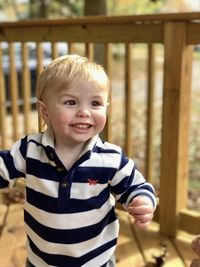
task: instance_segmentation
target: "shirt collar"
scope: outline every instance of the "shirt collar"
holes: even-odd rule
[[[53,148],[53,149],[55,148],[54,145],[54,135],[50,127],[48,127],[43,134],[42,141],[42,145],[46,146],[44,147],[49,147],[49,146]]]
[[[53,132],[50,127],[48,127],[43,134],[42,141],[42,145],[44,145],[46,147],[50,147],[54,149],[55,149],[54,142],[54,138],[55,140]],[[95,135],[94,137],[87,141],[87,142],[82,152],[81,153],[79,158],[84,154],[89,151],[92,151],[99,138],[99,135]]]
[[[98,138],[99,138],[97,134],[96,136],[95,136],[89,140],[87,142],[83,150],[80,155],[80,157],[84,154],[89,151],[92,151],[94,147],[97,142]]]

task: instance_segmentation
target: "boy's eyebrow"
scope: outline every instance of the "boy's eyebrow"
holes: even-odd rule
[[[75,95],[65,93],[60,95],[59,95],[58,99],[60,99],[60,100],[65,97],[69,98],[73,98],[73,99],[78,97]]]
[[[69,97],[78,97],[78,95],[74,94],[63,93],[60,97],[66,96]],[[100,95],[92,95],[93,98],[104,98],[104,96]]]
[[[65,93],[64,92],[61,96],[61,97],[64,96],[68,96],[72,97],[76,95]]]

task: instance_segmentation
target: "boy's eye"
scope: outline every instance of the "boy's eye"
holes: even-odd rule
[[[101,103],[98,101],[92,101],[92,106],[96,106],[94,107],[98,106],[101,106]]]
[[[72,100],[68,100],[63,103],[66,105],[76,105],[76,101]]]

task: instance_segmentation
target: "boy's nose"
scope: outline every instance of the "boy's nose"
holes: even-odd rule
[[[77,112],[77,116],[80,117],[86,117],[90,116],[90,114],[89,109],[82,107],[83,108],[79,108],[79,110]]]

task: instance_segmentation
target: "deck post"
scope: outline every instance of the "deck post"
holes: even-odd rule
[[[192,46],[186,45],[186,23],[182,22],[169,22],[165,23],[164,36],[165,53],[164,74],[163,113],[161,156],[161,169],[160,192],[160,232],[171,237],[175,237],[178,223],[179,212],[186,207],[187,195],[188,165],[188,138],[190,113],[191,91],[192,48]]]

